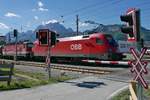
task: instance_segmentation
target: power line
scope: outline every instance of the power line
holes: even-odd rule
[[[93,15],[93,14],[97,16],[99,12],[105,13],[109,13],[108,12],[104,12],[103,8],[104,9],[107,9],[106,5],[107,6],[109,3],[111,6],[111,7],[115,8],[112,6],[116,5],[122,1],[119,0],[117,1],[113,1],[103,5],[99,6],[97,7],[99,8],[94,9],[89,13],[90,12],[85,13],[81,13],[84,15],[80,18],[84,18],[85,15],[90,15],[88,14],[92,15]],[[112,10],[113,9],[109,7],[108,9]]]
[[[88,6],[81,8],[71,13],[69,13],[69,15],[76,12],[81,12],[80,10],[84,11],[87,10],[86,8],[90,9],[89,8],[94,8],[98,6],[99,7],[99,4],[96,3],[96,4],[94,4],[95,6],[93,6],[93,4],[92,5],[88,5]],[[102,8],[104,8],[105,6],[109,4],[112,4],[112,5],[115,4],[116,5],[116,3],[120,2],[120,0],[117,1],[112,1],[108,3],[104,3],[103,5],[101,4],[100,8],[102,9]],[[81,18],[83,18],[82,16]],[[96,6],[96,5],[98,5]],[[88,14],[89,14],[89,13]],[[90,13],[91,14],[91,13]]]
[[[93,15],[92,13],[94,13],[94,16],[95,14],[97,18],[99,16],[98,12],[102,12],[102,7],[101,10],[97,10],[90,12],[90,15],[92,14]],[[108,8],[110,9],[110,12],[106,14],[108,14],[112,13],[111,10],[113,9],[117,9],[115,8],[119,9],[120,8],[117,8],[121,6],[117,6],[117,7]],[[119,2],[124,3],[120,1],[118,2],[114,2],[114,3],[116,6]],[[138,6],[142,4],[140,3],[141,4],[137,4],[133,6]],[[124,8],[129,8],[127,7],[126,6],[126,5],[125,4]],[[147,4],[147,2],[143,2],[145,3],[141,3],[144,4]],[[81,19],[83,17],[82,15]],[[110,5],[113,6],[115,5]],[[89,16],[89,13],[87,13],[88,14]],[[122,5],[121,7],[123,7]],[[114,12],[113,11],[113,13],[114,13]],[[119,14],[119,13],[118,12],[118,14]],[[85,15],[85,14],[84,13],[84,15]],[[116,15],[117,15],[117,14],[116,13]],[[112,16],[112,15],[111,14],[111,16]]]
[[[96,6],[100,4],[98,4],[99,2],[99,1],[93,4],[88,5],[84,7],[82,7],[78,9],[65,14],[61,14],[66,17],[70,15],[72,15],[78,12],[84,11],[85,10]]]
[[[79,9],[65,15],[63,15],[66,18],[66,17],[69,17],[70,15],[75,15],[77,12],[80,12],[80,13],[84,11],[87,11],[88,9],[91,9],[91,8],[96,8],[96,7],[99,7],[99,9],[107,8],[106,7],[109,4],[113,5],[113,4],[116,4],[117,2],[120,2],[120,0],[117,0],[117,1],[104,2],[100,4],[99,3],[94,3],[95,4],[89,5],[78,9]],[[96,10],[92,11],[95,12]],[[89,14],[89,12],[86,13]],[[91,15],[91,12],[90,12]],[[83,13],[82,14],[83,14]]]

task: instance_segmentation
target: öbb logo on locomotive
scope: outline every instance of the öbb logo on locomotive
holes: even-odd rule
[[[71,44],[70,47],[71,50],[82,50],[82,44]]]

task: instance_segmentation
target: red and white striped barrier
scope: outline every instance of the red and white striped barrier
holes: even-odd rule
[[[107,61],[93,60],[83,60],[81,61],[91,63],[102,64],[106,64],[119,65],[129,65],[130,63],[130,61]]]

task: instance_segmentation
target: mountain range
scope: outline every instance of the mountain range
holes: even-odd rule
[[[59,37],[62,37],[73,36],[74,32],[72,29],[73,28],[67,28],[65,27],[61,24],[57,22],[55,23],[49,23],[44,25],[40,25],[33,31],[34,30],[29,30],[25,32],[19,33],[18,34],[18,41],[21,41],[28,40],[32,42],[36,40],[36,36],[35,32],[39,30],[40,29],[49,29],[53,31],[56,31],[59,35]],[[6,38],[7,42],[10,41],[9,36],[11,38],[11,42],[14,42],[15,40],[13,34],[13,32],[9,32],[6,34]]]
[[[47,29],[47,28],[53,31],[56,31],[59,35],[59,37],[65,37],[74,36],[75,34],[75,33],[72,28],[67,28],[61,24],[57,22],[55,23],[50,23],[43,25],[39,25],[34,31],[30,30],[18,34],[18,39],[19,41],[28,40],[33,42],[34,40],[35,42],[36,36],[35,32],[39,29],[43,29],[43,28]],[[96,32],[100,32],[110,34],[112,34],[115,39],[118,40],[126,40],[126,34],[123,34],[120,29],[122,25],[117,24],[111,25],[107,25],[99,24],[98,27],[95,28],[90,30],[87,30],[83,32],[79,32],[79,34],[91,34]],[[147,29],[143,27],[141,27],[141,38],[142,38],[147,41],[150,41],[150,30]],[[7,41],[8,41],[9,35],[10,34],[11,34],[10,36],[11,38],[12,36],[11,41],[14,41],[14,39],[12,35],[12,32],[10,32],[6,34]]]
[[[85,33],[89,33],[90,34],[96,32],[100,32],[110,34],[112,34],[115,39],[118,40],[127,40],[127,38],[126,34],[121,32],[121,28],[123,25],[116,24],[112,25],[106,25],[100,24],[99,26],[94,29],[90,30],[86,30]],[[147,29],[143,27],[140,28],[140,32],[141,38],[142,38],[146,41],[150,41],[150,37],[149,39],[150,35],[150,30]]]

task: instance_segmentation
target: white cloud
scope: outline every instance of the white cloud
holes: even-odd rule
[[[58,21],[54,19],[47,21],[46,24],[53,23],[58,23]]]
[[[15,17],[20,18],[21,16],[11,12],[9,12],[5,14],[5,17]]]
[[[40,11],[48,11],[48,9],[40,7],[37,9]]]
[[[36,11],[36,9],[32,9],[32,11]]]
[[[9,29],[9,26],[5,25],[7,24],[1,23],[0,24],[0,29]]]
[[[44,25],[51,23],[58,23],[60,21],[53,19],[43,22],[45,21],[42,21],[43,26]]]
[[[79,22],[79,26],[81,27],[85,27],[89,26],[89,23],[87,23]]]
[[[34,16],[34,19],[37,20],[40,18],[38,16]]]
[[[48,9],[44,7],[44,4],[40,1],[38,1],[37,5],[38,3],[38,7],[31,10],[34,11],[40,11],[45,12],[43,11],[48,11]]]
[[[39,7],[43,7],[45,5],[40,1],[38,1],[38,5]]]

